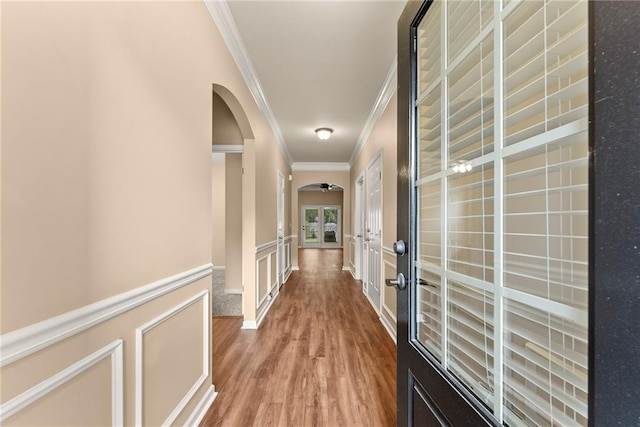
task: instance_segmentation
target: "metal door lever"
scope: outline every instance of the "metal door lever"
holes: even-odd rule
[[[399,273],[396,279],[395,280],[391,279],[385,279],[385,284],[388,286],[395,286],[398,290],[402,290],[406,289],[406,279],[403,273]]]

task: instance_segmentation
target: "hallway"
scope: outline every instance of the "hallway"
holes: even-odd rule
[[[396,422],[396,348],[358,284],[347,271],[342,271],[342,249],[306,249],[299,251],[300,271],[294,272],[280,292],[259,330],[240,330],[242,318],[214,318],[213,380],[219,393],[201,426],[393,426]]]

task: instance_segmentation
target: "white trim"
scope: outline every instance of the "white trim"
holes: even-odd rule
[[[185,423],[185,426],[198,426],[204,417],[216,398],[218,394],[215,390],[215,386],[211,385],[196,406],[194,410]]]
[[[343,266],[342,269],[342,271],[349,271],[350,273],[351,269],[351,268],[347,266]]]
[[[209,376],[210,351],[209,340],[210,323],[209,304],[209,291],[205,290],[193,296],[187,300],[136,329],[135,368],[135,425],[142,427],[143,425],[144,398],[143,400],[144,379],[143,375],[144,349],[143,342],[144,334],[193,305],[202,299],[203,302],[203,311],[202,358],[203,362],[201,375],[163,423],[162,426],[171,426],[177,417],[191,400],[196,393],[206,381]]]
[[[256,309],[259,309],[265,301],[271,295],[271,291],[272,287],[270,283],[271,281],[271,257],[277,251],[273,251],[266,254],[260,258],[256,259],[255,272],[256,272],[255,279],[256,289],[255,287],[256,303]],[[267,292],[261,300],[259,295],[260,289],[260,263],[264,260],[266,260],[266,264],[267,272],[266,276],[267,278]]]
[[[111,357],[112,373],[111,377],[112,397],[112,426],[121,426],[124,422],[124,402],[123,339],[118,339],[38,384],[6,402],[0,406],[0,422],[14,415],[84,372],[106,358]]]
[[[243,290],[239,288],[234,288],[232,289],[224,289],[223,292],[225,294],[243,294]]]
[[[267,312],[269,311],[277,297],[279,296],[279,292],[277,292],[272,298],[268,299],[268,302],[265,308],[257,315],[256,324],[256,329],[258,329],[260,325],[266,316]]]
[[[387,254],[395,256],[397,255],[393,249],[389,247],[383,246],[382,245],[382,249],[383,253],[387,253]]]
[[[154,299],[188,285],[212,274],[212,264],[207,264],[112,297],[63,314],[0,336],[0,368],[99,324],[133,309]]]
[[[370,136],[377,122],[383,113],[397,89],[397,54],[394,58],[390,68],[372,109],[359,136],[358,141],[349,161],[349,165],[352,166],[363,148],[367,140]]]
[[[256,246],[256,253],[258,253],[268,249],[272,247],[277,246],[277,240],[275,240]]]
[[[292,266],[292,271],[299,271],[299,266]]]
[[[258,327],[256,320],[244,320],[241,329],[249,329],[256,330]]]
[[[267,313],[280,293],[278,291],[272,298],[268,300],[268,304],[258,315],[256,320],[244,320],[241,329],[246,329],[257,330],[264,319]]]
[[[291,239],[291,240],[295,238],[296,240],[298,236],[297,234],[293,234],[291,235],[290,235],[286,237],[285,236],[285,240],[290,239]]]
[[[355,274],[354,269],[351,269],[349,270],[354,280],[358,280]]]
[[[226,270],[226,266],[212,266],[212,270],[214,271],[221,270]]]
[[[389,322],[385,317],[384,315],[380,315],[379,318],[382,324],[386,330],[388,332],[394,343],[397,347],[397,333]]]
[[[384,265],[388,266],[388,267],[393,269],[397,271],[397,265],[390,262],[391,261],[383,260]]]
[[[221,154],[230,153],[238,153],[240,154],[244,152],[244,145],[221,145],[223,144],[218,145],[214,144],[213,146],[212,144],[212,151],[214,154],[217,153],[223,153]]]
[[[283,135],[273,112],[270,107],[262,88],[258,77],[226,1],[212,0],[203,0],[210,13],[217,28],[221,34],[256,103],[263,116],[270,126],[279,147],[288,164],[291,165],[292,160],[285,144]]]
[[[334,171],[350,171],[350,164],[345,162],[296,162],[291,165],[292,171],[323,171],[327,172]]]

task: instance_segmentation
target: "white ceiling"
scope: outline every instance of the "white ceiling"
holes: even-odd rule
[[[253,66],[258,88],[262,89],[264,101],[263,109],[270,110],[272,127],[279,128],[281,139],[293,162],[349,162],[356,148],[368,135],[374,122],[379,116],[395,86],[396,24],[405,3],[401,0],[389,1],[313,1],[305,0],[279,1],[265,0],[259,1],[229,0],[227,4],[240,37],[248,55],[249,67]],[[320,141],[313,132],[320,127],[334,128],[334,135],[327,141]]]

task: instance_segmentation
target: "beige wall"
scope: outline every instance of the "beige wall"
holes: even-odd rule
[[[397,95],[393,95],[390,101],[352,165],[350,187],[352,191],[352,203],[355,207],[355,190],[356,180],[378,154],[382,152],[383,182],[383,238],[382,242],[383,248],[383,278],[396,278],[396,258],[392,251],[393,244],[396,240],[397,220]],[[382,308],[381,312],[383,322],[396,331],[396,289],[385,286],[381,286],[381,292]]]
[[[212,154],[212,263],[214,267],[224,267],[226,264],[226,221],[225,223],[226,215],[225,201],[226,193],[226,173],[225,154],[221,153]]]
[[[211,398],[209,303],[212,223],[212,84],[220,84],[234,94],[246,115],[254,138],[249,167],[255,167],[256,153],[262,165],[247,185],[252,199],[244,218],[255,221],[255,207],[273,196],[255,191],[256,183],[275,178],[275,169],[289,170],[269,128],[228,51],[203,2],[2,2],[2,113],[1,305],[2,359],[7,357],[10,341],[19,349],[28,349],[29,358],[18,351],[2,368],[2,404],[24,392],[32,393],[40,382],[57,378],[56,374],[92,359],[102,349],[108,354],[76,376],[4,421],[4,425],[58,422],[65,425],[108,425],[118,421],[111,418],[114,408],[121,408],[125,425],[132,425],[139,415],[146,425],[162,422],[175,410],[173,424],[184,424],[203,398]],[[84,313],[97,316],[104,308],[111,317],[59,338],[55,346],[43,341],[55,336],[51,325]],[[251,229],[245,240],[250,243],[252,265],[257,241],[275,234],[275,208],[265,208],[265,217],[273,216],[271,231]],[[77,406],[79,395],[98,402]],[[125,304],[138,295],[149,296],[133,305]],[[44,332],[32,335],[37,321]]]
[[[215,145],[242,145],[244,141],[244,138],[236,120],[228,105],[225,102],[218,94],[214,92],[213,97],[213,128],[212,132],[213,136],[212,143]]]
[[[227,153],[225,162],[226,176],[225,180],[226,184],[226,194],[224,206],[226,213],[225,236],[226,252],[225,289],[230,290],[242,290],[242,187],[242,154],[231,154]]]
[[[300,244],[300,234],[299,218],[300,214],[298,196],[299,198],[299,189],[307,185],[327,182],[338,185],[344,189],[343,196],[342,222],[343,232],[343,242],[351,237],[351,188],[349,171],[294,171],[293,176],[291,198],[291,230],[294,230],[295,236],[292,240],[292,262],[293,268],[297,268],[298,264],[298,256],[297,249]],[[343,250],[343,268],[348,267],[349,263],[349,257],[348,250]]]

